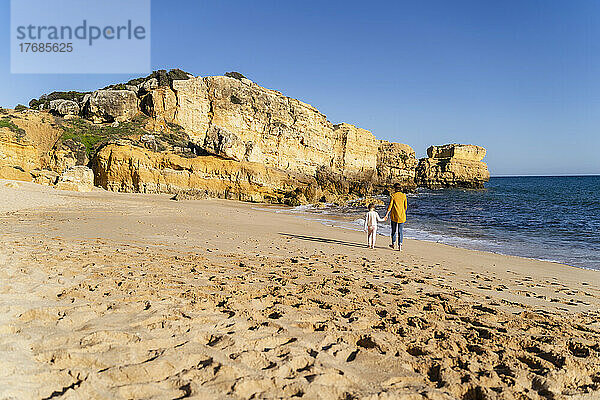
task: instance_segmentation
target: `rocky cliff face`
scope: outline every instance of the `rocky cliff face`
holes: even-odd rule
[[[0,178],[31,181],[31,175],[27,172],[36,169],[39,165],[39,159],[38,152],[32,142],[20,139],[6,128],[0,128]]]
[[[84,97],[84,116],[94,122],[123,122],[132,119],[138,112],[138,99],[135,93],[130,90],[98,90]]]
[[[142,103],[145,110],[160,124],[174,123],[183,127],[194,143],[210,153],[239,161],[259,162],[271,167],[312,175],[321,167],[328,167],[349,177],[376,177],[378,146],[378,141],[371,132],[346,124],[333,125],[325,116],[309,104],[285,96],[277,91],[266,89],[246,79],[237,79],[223,76],[174,80],[171,87],[160,87],[153,89],[143,97]]]
[[[199,153],[211,154],[239,162],[254,162],[285,171],[315,177],[318,171],[327,170],[327,174],[351,182],[368,182],[369,186],[381,188],[399,180],[408,191],[414,188],[414,171],[416,164],[413,150],[407,145],[394,146],[377,140],[371,132],[345,123],[334,125],[321,113],[309,104],[288,97],[279,92],[264,88],[240,76],[194,77],[184,72],[156,73],[145,79],[140,79],[80,96],[71,95],[79,104],[72,100],[52,100],[49,105],[51,111],[60,115],[69,115],[78,105],[84,117],[98,123],[105,122],[110,123],[126,121],[138,110],[152,117],[151,131],[164,132],[174,125],[181,126]],[[385,154],[379,155],[380,148],[384,148]],[[349,184],[350,190],[357,185]]]
[[[334,125],[319,111],[307,103],[288,97],[277,91],[264,88],[238,74],[228,76],[194,77],[177,69],[169,72],[159,71],[146,78],[135,79],[125,84],[119,84],[89,93],[56,92],[29,103],[49,110],[56,115],[68,117],[77,113],[95,123],[117,123],[131,120],[136,113],[141,112],[152,117],[153,123],[147,127],[151,134],[168,131],[174,125],[181,126],[198,153],[211,154],[235,161],[255,162],[285,171],[315,177],[318,171],[327,170],[327,174],[355,183],[362,182],[379,189],[397,180],[408,190],[414,189],[414,171],[416,164],[413,150],[407,145],[389,145],[376,139],[371,132],[345,123]],[[385,154],[379,155],[380,149],[384,149]]]
[[[302,176],[298,176],[257,163],[229,160],[214,156],[186,158],[167,152],[155,152],[125,143],[107,145],[100,150],[94,161],[95,184],[114,191],[149,193],[168,193],[181,194],[194,197],[211,197],[232,199],[245,201],[283,203],[298,188],[306,188],[315,181]]]
[[[453,187],[472,188],[483,188],[485,182],[489,181],[489,172],[486,164],[481,161],[484,157],[487,151],[482,147],[473,145],[450,144],[441,146],[432,146],[427,149],[428,158],[420,159],[416,171],[416,182],[418,186],[426,187],[432,189]]]
[[[377,169],[379,184],[385,187],[392,187],[395,183],[399,183],[408,190],[414,190],[416,187],[415,174],[417,163],[414,150],[409,145],[398,143],[393,143],[385,141],[380,141],[377,156]]]
[[[64,133],[48,155],[47,168],[59,174],[75,166],[88,163],[87,154],[93,160],[97,184],[111,190],[153,192],[194,193],[198,195],[294,203],[364,195],[381,192],[397,182],[407,190],[414,190],[417,185],[429,187],[481,187],[487,179],[487,168],[481,161],[486,150],[475,146],[435,146],[429,149],[428,158],[417,162],[414,150],[408,145],[377,140],[369,131],[344,123],[334,125],[321,113],[309,104],[288,97],[277,91],[264,88],[236,73],[212,77],[196,77],[179,70],[156,72],[149,76],[88,93],[72,92],[55,92],[30,102],[31,106],[48,111],[59,118]]]
[[[3,109],[4,113],[0,117],[0,178],[25,181],[30,181],[50,185],[57,185],[62,189],[84,191],[90,191],[93,180],[88,176],[93,172],[88,168],[81,165],[87,163],[84,146],[83,156],[81,152],[82,143],[70,141],[61,142],[60,139],[64,132],[55,117],[47,113],[29,110],[24,112],[10,112]],[[79,163],[79,168],[73,168]]]

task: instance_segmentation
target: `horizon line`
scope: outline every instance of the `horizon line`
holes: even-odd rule
[[[578,174],[517,174],[513,175],[509,174],[495,175],[490,175],[490,178],[494,178],[515,177],[570,177],[593,176],[600,176],[600,173],[580,173]]]

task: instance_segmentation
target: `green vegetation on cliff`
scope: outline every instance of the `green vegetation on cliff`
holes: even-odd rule
[[[17,141],[19,141],[24,138],[26,134],[25,130],[19,127],[11,121],[10,117],[4,117],[0,119],[0,128],[7,128],[11,131],[15,133]]]
[[[138,116],[129,121],[121,123],[115,126],[111,125],[99,125],[93,124],[81,118],[76,118],[64,121],[62,125],[64,132],[61,138],[63,141],[70,140],[79,141],[85,145],[88,157],[91,157],[101,145],[113,140],[129,138],[136,139],[140,136],[148,133],[142,129],[142,124],[148,118],[144,116]]]
[[[167,123],[168,131],[164,132],[150,132],[143,128],[150,117],[139,114],[131,120],[114,125],[112,124],[106,124],[100,125],[91,123],[84,119],[80,118],[76,118],[64,120],[61,125],[64,132],[61,138],[62,142],[69,140],[80,142],[85,146],[88,157],[91,159],[99,149],[101,147],[108,142],[123,139],[129,140],[134,144],[146,147],[156,151],[161,151],[166,150],[169,146],[186,148],[189,143],[189,138],[181,126],[171,123]],[[141,138],[148,135],[151,139],[145,141]],[[148,141],[153,142],[148,146]]]
[[[43,95],[38,99],[32,99],[29,103],[29,107],[33,109],[40,109],[40,105],[44,109],[48,109],[51,100],[71,100],[80,103],[85,95],[91,93],[89,92],[66,91],[68,92],[53,92],[47,95]]]

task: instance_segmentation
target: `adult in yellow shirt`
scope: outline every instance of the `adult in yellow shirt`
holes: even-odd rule
[[[390,246],[393,250],[395,248],[396,238],[398,235],[398,250],[402,251],[403,233],[403,225],[406,220],[407,198],[405,194],[401,192],[401,186],[398,184],[394,184],[394,192],[391,196],[390,203],[386,214],[385,219],[390,215],[391,225],[391,238],[392,242]]]

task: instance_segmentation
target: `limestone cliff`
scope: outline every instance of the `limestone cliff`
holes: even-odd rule
[[[197,197],[212,197],[232,199],[245,201],[283,203],[286,197],[300,186],[306,188],[311,184],[311,180],[257,163],[229,160],[213,156],[186,158],[167,152],[155,152],[125,143],[108,144],[100,150],[94,160],[95,184],[114,191],[149,193],[180,193]]]
[[[377,165],[378,179],[381,186],[390,187],[397,183],[409,190],[416,189],[415,174],[417,163],[414,150],[408,145],[399,143],[393,143],[385,141],[380,141],[377,156]]]
[[[376,177],[378,146],[378,141],[371,132],[346,124],[333,125],[325,116],[309,104],[285,96],[279,92],[264,88],[246,79],[242,80],[223,76],[174,80],[171,87],[158,87],[145,94],[142,100],[144,110],[160,124],[174,123],[183,127],[194,143],[208,152],[238,161],[259,162],[271,167],[312,175],[321,167],[327,167],[348,177]]]
[[[20,138],[4,128],[0,128],[0,178],[31,181],[33,177],[27,172],[34,169],[39,166],[39,159],[38,152],[33,143]]]
[[[195,77],[180,70],[160,71],[147,76],[91,92],[55,92],[31,101],[29,106],[44,110],[38,114],[56,121],[48,123],[62,132],[51,151],[43,150],[45,161],[21,169],[27,171],[42,167],[59,175],[77,165],[94,164],[96,184],[111,190],[152,192],[193,193],[197,195],[292,203],[352,197],[379,193],[399,182],[407,192],[419,186],[430,187],[481,187],[488,178],[487,167],[481,162],[486,150],[476,146],[449,145],[430,147],[427,158],[417,162],[414,150],[409,145],[378,140],[370,131],[345,123],[334,124],[311,105],[258,85],[237,73],[229,73],[225,76]],[[58,181],[50,172],[44,172],[40,179]],[[33,160],[34,155],[24,157]]]
[[[84,191],[89,191],[93,182],[89,177],[91,170],[81,164],[86,164],[85,150],[77,152],[83,145],[79,142],[65,141],[60,140],[64,132],[60,125],[60,121],[48,113],[31,110],[20,112],[2,110],[0,117],[0,178],[25,181],[30,181],[50,185],[57,185],[62,189]],[[79,168],[73,168],[79,163]]]
[[[473,145],[450,144],[441,146],[432,146],[427,149],[428,158],[420,159],[416,171],[416,182],[418,186],[426,187],[432,189],[452,187],[473,188],[483,188],[485,182],[489,181],[489,174],[487,166],[482,160],[486,154],[486,150],[482,147]]]
[[[414,189],[414,172],[416,164],[414,152],[408,145],[392,144],[378,140],[367,130],[343,123],[334,125],[319,111],[307,103],[288,97],[277,91],[264,88],[238,74],[225,74],[230,76],[195,77],[182,71],[158,71],[149,76],[88,93],[68,92],[56,92],[29,103],[46,108],[58,116],[70,116],[79,109],[79,115],[96,123],[120,123],[131,120],[138,111],[151,117],[153,121],[144,128],[151,134],[163,133],[175,126],[182,126],[197,154],[210,154],[240,162],[253,162],[292,173],[315,177],[319,171],[338,180],[346,180],[350,191],[357,187],[381,189],[395,182],[403,184],[407,191]]]
[[[33,112],[18,113],[4,110],[4,114],[0,116],[0,178],[32,181],[31,171],[42,168],[50,162],[48,153],[60,136],[62,132],[54,123],[53,117],[45,113]]]

